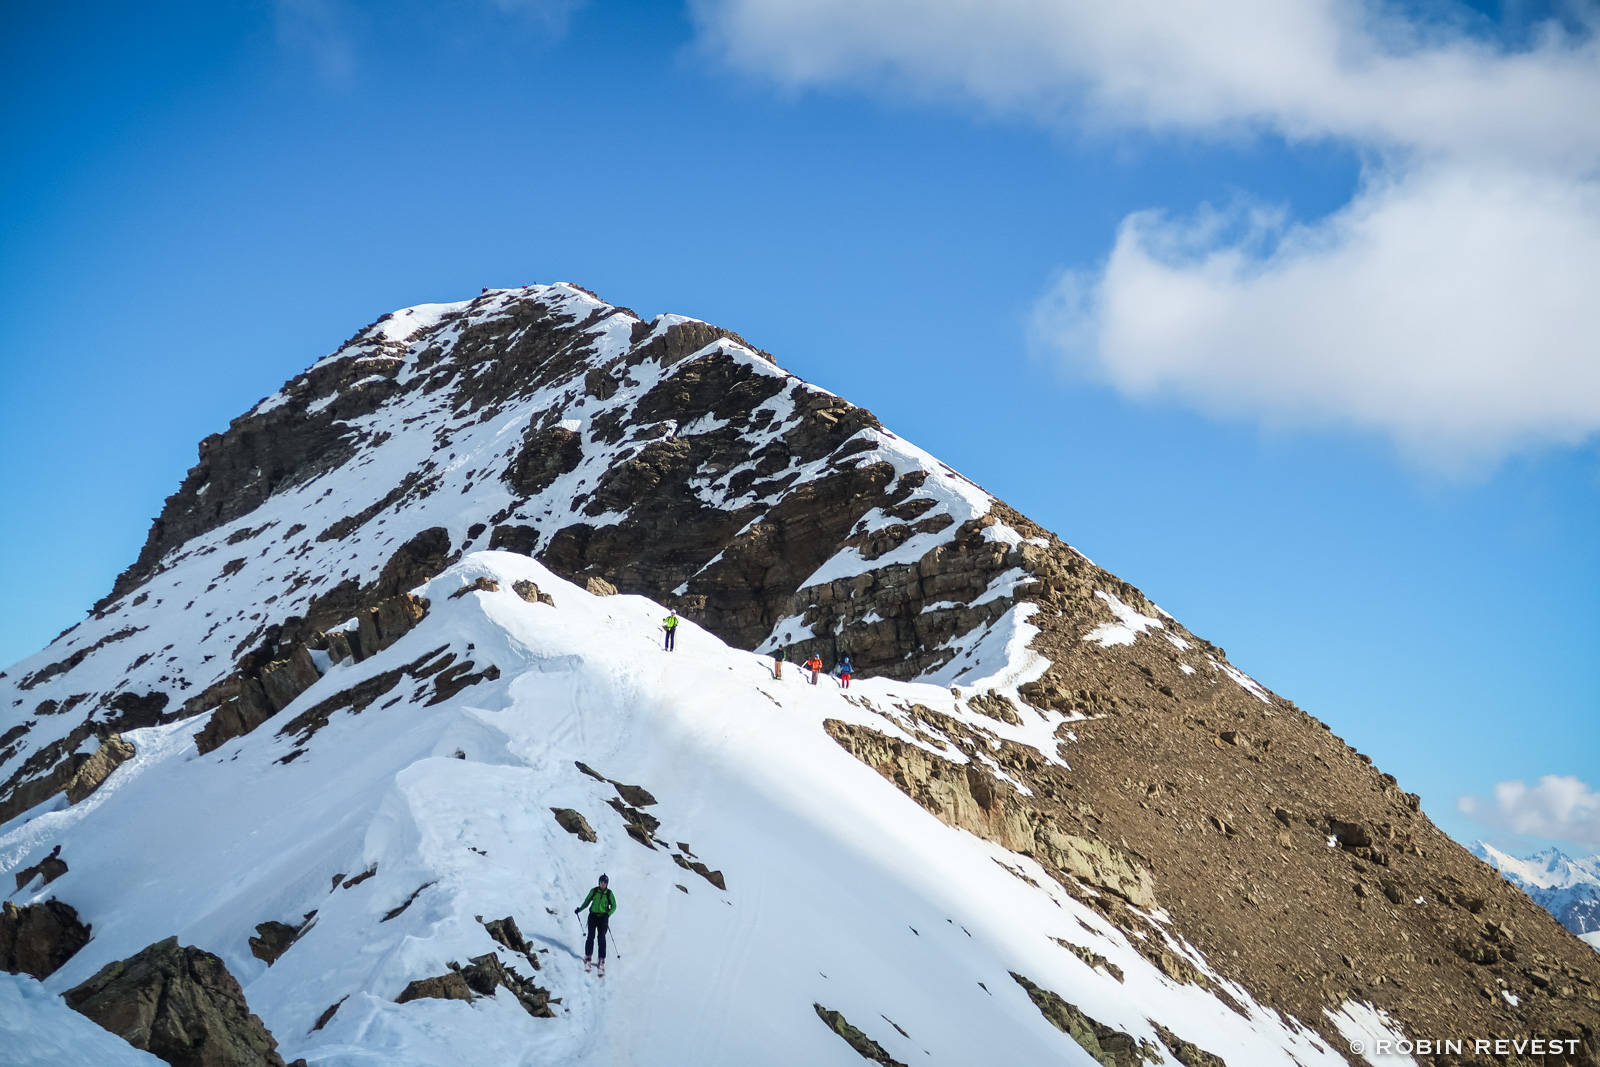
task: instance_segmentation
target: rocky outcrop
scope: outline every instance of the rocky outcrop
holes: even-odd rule
[[[549,594],[541,591],[537,584],[526,580],[519,580],[513,583],[513,590],[525,601],[531,603],[542,603],[554,607],[554,600]]]
[[[1030,854],[1063,880],[1069,877],[1114,894],[1139,908],[1154,908],[1156,902],[1151,872],[1143,865],[1102,842],[1063,829],[1059,821],[1063,806],[1042,792],[1026,798],[973,762],[961,764],[935,756],[922,748],[869,729],[829,719],[823,724],[829,735],[945,823],[973,833],[1013,851]],[[919,705],[912,709],[924,724],[943,726],[942,736],[967,736],[955,721]],[[1050,773],[1039,767],[1040,778]]]
[[[257,934],[247,939],[252,955],[271,966],[309,929],[317,913],[313,911],[306,914],[300,923],[296,925],[270,920],[256,926]]]
[[[540,987],[503,964],[493,952],[471,959],[465,968],[453,962],[445,974],[411,981],[396,999],[397,1004],[427,998],[472,1001],[475,996],[494,996],[497,989],[505,989],[530,1015],[540,1018],[554,1018],[549,990]]]
[[[473,997],[472,990],[457,966],[441,975],[411,981],[396,999],[397,1003],[406,1003],[419,999],[441,999],[471,1001]]]
[[[814,1011],[826,1026],[841,1038],[864,1059],[889,1067],[907,1067],[903,1063],[892,1058],[887,1051],[858,1028],[854,1026],[838,1011],[826,1008],[819,1003],[813,1003]]]
[[[320,676],[307,646],[297,644],[287,657],[269,664],[262,672],[260,679],[262,692],[274,713],[288,706],[302,692],[314,685]]]
[[[56,740],[37,748],[20,763],[4,783],[0,783],[0,823],[8,820],[64,791],[91,755],[79,751],[80,746],[95,734],[94,723],[84,722]]]
[[[514,918],[510,916],[495,920],[483,920],[480,915],[478,918],[494,941],[523,957],[534,971],[540,970],[542,966],[532,945],[526,940]]]
[[[1163,1058],[1150,1043],[1137,1041],[1129,1034],[1096,1021],[1052,991],[1040,987],[1022,975],[1011,971],[1011,976],[1025,991],[1047,1021],[1077,1042],[1089,1056],[1104,1067],[1138,1067],[1146,1062],[1161,1063]]]
[[[151,945],[133,957],[106,965],[93,977],[63,994],[67,1004],[104,1028],[176,1067],[285,1067],[274,1040],[259,1018],[250,1013],[240,986],[218,957],[193,947],[180,947],[175,937]]]
[[[15,876],[16,888],[19,892],[28,887],[37,878],[42,878],[38,888],[42,888],[68,872],[69,868],[66,862],[60,858],[62,845],[57,844],[49,854],[37,863],[17,871]]]
[[[1221,1057],[1206,1051],[1177,1035],[1157,1022],[1154,1026],[1162,1042],[1183,1067],[1227,1067],[1226,1061]]]
[[[582,442],[578,434],[572,430],[562,426],[543,428],[531,423],[525,436],[522,447],[505,476],[512,489],[527,497],[547,490],[561,475],[574,471],[582,460]]]
[[[70,804],[78,803],[96,791],[115,769],[135,755],[134,746],[124,740],[117,734],[113,733],[101,740],[99,747],[81,766],[67,783],[64,789]]]
[[[387,648],[413,629],[427,615],[428,601],[407,592],[384,598],[357,615],[357,628],[352,631],[313,632],[305,641],[291,644],[287,655],[255,669],[247,656],[245,666],[202,694],[197,702],[217,708],[205,725],[195,736],[198,751],[204,755],[234,738],[249,733],[292,703],[321,678],[310,651],[325,651],[334,664],[349,658],[358,662]],[[393,581],[405,581],[414,575],[408,574]]]
[[[91,928],[80,921],[75,909],[55,899],[20,908],[9,900],[0,905],[0,969],[13,974],[22,973],[41,980],[51,975],[90,940]]]
[[[597,835],[583,815],[574,809],[554,807],[550,809],[557,822],[565,831],[578,837],[584,842],[597,842]]]

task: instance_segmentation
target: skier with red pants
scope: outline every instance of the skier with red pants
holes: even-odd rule
[[[606,954],[606,941],[610,916],[615,912],[617,905],[615,896],[608,886],[608,875],[602,874],[594,887],[575,910],[575,914],[581,913],[586,906],[590,909],[587,924],[584,961],[586,969],[590,967],[597,937],[598,939],[598,969],[600,974],[604,975]]]

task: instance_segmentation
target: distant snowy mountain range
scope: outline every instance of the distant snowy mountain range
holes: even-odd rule
[[[1501,873],[1508,881],[1522,889],[1537,903],[1549,911],[1567,928],[1600,950],[1600,899],[1600,854],[1575,860],[1554,847],[1524,859],[1517,858],[1480,841],[1471,847],[1471,851]]]

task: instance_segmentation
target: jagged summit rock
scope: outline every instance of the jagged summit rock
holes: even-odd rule
[[[1126,1050],[1185,1049],[1237,1063],[1338,1063],[1353,1041],[1384,1033],[1572,1035],[1592,1057],[1600,1021],[1595,954],[1435,828],[1399,783],[1119,579],[844,399],[800,380],[736,334],[683,316],[640,317],[573,285],[510,289],[385,315],[209,439],[135,560],[87,620],[0,677],[0,855],[35,862],[63,840],[72,867],[49,887],[98,931],[53,981],[76,982],[172,930],[223,959],[292,1055],[356,1041],[431,1063],[536,1050],[550,1062],[679,1061],[704,1044],[704,997],[723,997],[746,1023],[721,1029],[713,1058],[819,1062],[844,1036],[818,1004],[895,1060],[977,1062],[1000,1046],[1046,1061],[1076,1038],[1038,1003],[1071,1005],[1078,1031]],[[620,936],[715,989],[614,971],[607,983],[651,1000],[650,1028],[604,1036],[575,959],[570,914],[600,866],[614,876]],[[489,973],[519,960],[473,916],[511,915],[546,961],[540,979],[569,1030],[525,1009],[512,984],[486,982],[471,1000],[402,994],[469,962]],[[852,689],[774,678],[766,654],[782,647],[790,660],[853,658]],[[665,663],[657,627],[669,608],[685,621]],[[272,943],[270,971],[250,942],[292,928]]]

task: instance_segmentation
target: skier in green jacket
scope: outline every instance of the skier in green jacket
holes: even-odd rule
[[[598,936],[598,972],[603,976],[605,971],[606,941],[610,916],[615,912],[617,905],[615,896],[608,886],[608,875],[601,874],[596,886],[592,888],[574,913],[580,914],[585,907],[589,907],[584,961],[586,970],[590,969],[595,942]]]
[[[670,651],[675,649],[675,633],[679,620],[674,612],[669,611],[668,615],[663,621],[662,626],[665,632],[665,638],[664,649]]]

